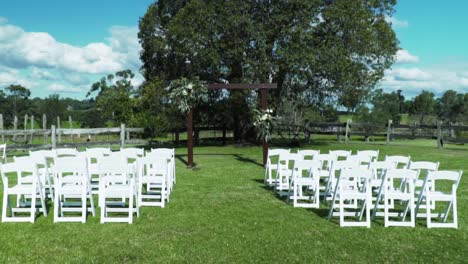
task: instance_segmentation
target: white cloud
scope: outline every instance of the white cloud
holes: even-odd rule
[[[405,64],[418,63],[419,61],[419,57],[411,54],[407,50],[401,49],[402,50],[398,50],[396,54],[395,63],[400,64]]]
[[[5,18],[0,16],[0,24],[4,24],[8,22],[9,21]]]
[[[54,84],[49,85],[47,88],[48,91],[56,93],[83,93],[85,89],[73,87],[69,87],[62,84],[52,83]]]
[[[405,20],[398,20],[397,18],[393,17],[386,17],[386,21],[389,23],[391,23],[394,28],[405,28],[409,26],[409,23]]]
[[[32,67],[31,73],[31,77],[38,79],[45,80],[55,80],[58,78],[50,72],[46,70],[41,69],[36,67]]]
[[[91,43],[83,47],[75,46],[59,42],[53,38],[50,34],[43,32],[27,32],[20,28],[13,25],[5,24],[0,24],[0,64],[15,68],[25,68],[30,66],[34,66],[40,68],[52,68],[74,72],[94,74],[106,74],[127,68],[138,69],[141,64],[139,61],[139,56],[140,46],[137,39],[137,27],[111,27],[110,32],[111,36],[108,38],[109,44],[103,43]]]
[[[16,85],[20,85],[24,86],[28,88],[36,86],[38,84],[35,82],[24,78],[18,70],[13,69],[1,66],[0,67],[0,89],[8,86],[13,84]]]
[[[438,96],[442,95],[446,91],[450,89],[462,93],[468,93],[468,77],[466,77],[462,71],[458,72],[450,69],[436,67],[438,68],[429,68],[425,69],[413,68],[397,68],[387,71],[385,76],[381,83],[381,87],[391,91],[402,90],[405,95],[414,96],[418,94],[423,90],[427,90],[433,92]]]

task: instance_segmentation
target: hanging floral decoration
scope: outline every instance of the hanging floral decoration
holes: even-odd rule
[[[170,85],[166,89],[169,93],[169,97],[172,103],[176,104],[178,109],[183,113],[186,114],[199,103],[203,102],[208,100],[208,91],[207,86],[205,82],[199,80],[199,78],[190,79],[184,77],[171,81]]]
[[[253,109],[254,115],[254,121],[253,125],[254,125],[257,131],[258,139],[266,141],[264,142],[268,142],[271,141],[273,128],[275,124],[278,119],[277,117],[273,116],[273,109],[261,110]]]

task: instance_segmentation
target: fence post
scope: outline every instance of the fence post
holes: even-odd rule
[[[72,118],[70,114],[69,117],[69,127],[70,129],[74,128],[72,126]],[[74,143],[74,138],[72,133],[70,133],[71,142]]]
[[[47,130],[47,118],[46,114],[43,114],[42,121],[42,126],[43,130]],[[46,145],[48,141],[48,138],[47,133],[44,133],[44,145]]]
[[[340,142],[342,141],[341,134],[341,126],[338,126],[337,133],[337,142],[341,143]]]
[[[125,124],[121,124],[120,138],[121,142],[121,148],[124,148],[125,142]]]
[[[18,118],[15,114],[14,118],[14,122],[13,124],[15,132],[16,132],[17,128],[18,130]],[[16,142],[16,133],[13,135],[13,140],[16,144],[15,140]]]
[[[57,116],[57,129],[61,130],[60,129],[61,127],[61,123],[60,116]],[[62,134],[58,133],[58,142],[61,143],[61,135]]]
[[[30,144],[33,144],[33,140],[34,128],[34,115],[32,115],[31,118],[31,133],[30,140]]]
[[[390,144],[392,129],[392,120],[388,120],[387,133],[386,143],[387,145]]]
[[[441,121],[438,121],[437,124],[437,147],[440,148],[438,149],[443,148],[443,143],[442,126]]]
[[[350,124],[351,120],[348,119],[346,122],[345,138],[345,143],[347,144],[349,143],[350,131]]]
[[[226,145],[226,129],[223,125],[222,138],[222,144],[225,145]]]
[[[2,136],[1,134],[2,142],[3,143],[5,143],[4,132],[3,134],[4,127],[3,114],[0,114],[0,130],[2,130]]]
[[[28,116],[29,115],[25,114],[24,119],[24,130],[23,128],[24,132],[24,141],[26,144],[27,138],[27,131],[26,133],[27,128]]]
[[[56,147],[56,127],[57,126],[53,125],[51,127],[51,134],[52,148],[55,149]]]

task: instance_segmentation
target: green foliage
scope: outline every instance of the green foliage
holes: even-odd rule
[[[412,106],[412,112],[416,114],[420,115],[420,124],[424,124],[424,118],[428,115],[433,114],[435,111],[436,101],[433,93],[426,91],[423,90],[419,95],[414,98]]]
[[[264,110],[253,109],[254,116],[253,119],[254,120],[253,125],[256,127],[258,139],[263,141],[268,142],[271,140],[272,136],[272,132],[276,122],[277,122],[277,118],[276,117],[272,115],[274,111],[270,109]]]
[[[184,77],[179,79],[171,81],[170,85],[166,88],[169,93],[169,98],[172,104],[176,105],[181,113],[186,114],[197,105],[200,103],[208,100],[208,92],[206,83],[201,81],[197,78],[192,79],[184,78]]]
[[[468,107],[468,94],[462,94],[452,90],[447,90],[439,100],[438,98],[436,107],[439,117],[446,121],[450,122],[454,122],[463,121],[468,119],[466,116]]]
[[[120,123],[128,123],[131,119],[133,115],[133,111],[136,103],[134,98],[135,90],[131,82],[134,75],[130,70],[118,71],[114,74],[110,74],[93,84],[87,95],[89,97],[94,94],[97,93],[95,97],[97,109],[105,119],[112,121],[117,124]]]

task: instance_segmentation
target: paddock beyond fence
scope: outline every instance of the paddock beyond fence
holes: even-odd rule
[[[426,125],[414,124],[410,125],[394,124],[390,119],[386,125],[370,123],[355,123],[348,120],[347,122],[317,123],[309,123],[306,125],[294,125],[280,124],[275,127],[274,132],[279,137],[286,140],[299,140],[302,136],[306,140],[313,139],[313,135],[336,135],[338,142],[343,142],[347,143],[357,136],[363,137],[367,143],[373,137],[377,137],[384,138],[387,144],[391,144],[394,139],[432,139],[436,140],[437,147],[442,148],[445,143],[454,143],[461,144],[468,143],[468,126],[464,125],[450,124],[444,124],[441,122],[431,125]]]

